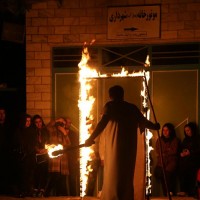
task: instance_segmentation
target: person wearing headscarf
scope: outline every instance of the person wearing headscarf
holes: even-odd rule
[[[196,194],[196,179],[197,169],[199,168],[200,158],[200,139],[197,133],[197,128],[195,123],[190,122],[184,126],[184,138],[181,144],[180,160],[179,165],[179,172],[180,188],[180,192],[176,195],[181,196],[195,196]]]
[[[51,159],[49,159],[48,170],[48,175],[49,175],[45,193],[45,196],[67,196],[69,195],[69,191],[67,182],[69,174],[69,169],[68,156],[67,152],[62,155]],[[66,148],[71,145],[71,144],[70,140],[68,136],[68,132],[65,127],[66,127],[66,121],[65,119],[61,117],[62,118],[58,118],[55,120],[51,120],[49,124],[47,124],[47,128],[49,132],[49,137],[48,144],[62,145],[64,149],[65,148]]]
[[[36,154],[35,150],[36,140],[36,136],[35,131],[31,125],[31,121],[32,119],[31,115],[27,114],[23,114],[20,119],[19,124],[15,132],[15,144],[16,150],[17,160],[19,171],[18,175],[19,177],[18,187],[19,191],[17,192],[19,197],[31,196],[33,187],[33,181],[35,166],[35,154]]]
[[[175,128],[174,128],[173,124],[169,123],[167,123],[163,125],[162,130],[161,137],[157,139],[156,143],[157,163],[154,172],[156,179],[160,181],[162,188],[162,189],[164,196],[167,196],[167,192],[169,192],[170,192],[170,195],[175,195],[176,191],[176,174],[178,165],[178,161],[180,148],[180,141],[176,136]],[[168,187],[168,191],[167,191],[167,187]],[[165,177],[164,175],[165,172]]]
[[[43,197],[45,192],[45,188],[47,183],[48,169],[48,156],[46,148],[45,150],[45,145],[49,139],[49,134],[46,126],[44,122],[42,117],[40,115],[36,114],[37,115],[34,115],[32,120],[33,122],[33,127],[36,133],[36,144],[35,148],[36,152],[36,164],[34,180],[34,186],[33,197]]]

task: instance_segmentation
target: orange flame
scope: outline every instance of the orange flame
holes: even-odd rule
[[[79,66],[79,79],[80,85],[79,100],[78,104],[80,113],[80,120],[79,118],[80,125],[79,129],[81,134],[80,137],[80,143],[84,143],[89,136],[89,131],[92,126],[93,116],[91,112],[95,99],[90,93],[92,88],[91,83],[92,79],[99,78],[103,78],[108,77],[108,74],[102,74],[94,69],[90,68],[88,63],[90,56],[85,42],[82,53],[82,57],[80,62],[78,66]],[[90,148],[82,148],[80,151],[80,170],[81,194],[82,198],[85,194],[89,171],[92,170],[89,165],[87,166],[88,161],[92,160],[91,155],[93,154],[93,150]],[[150,140],[152,136],[151,132],[147,130],[145,134],[146,138],[146,152],[147,162],[146,173],[146,177],[151,177],[150,168],[150,152],[152,149],[149,144],[149,140]],[[144,77],[144,71],[134,72],[130,73],[123,67],[120,73],[114,73],[110,75],[112,77]],[[143,91],[140,92],[143,97],[143,107],[147,108],[148,107],[146,90],[146,86],[143,80]],[[144,67],[150,67],[149,57],[148,55]],[[148,178],[148,182],[145,190],[149,192],[149,188],[151,188],[150,181]],[[148,119],[150,118],[150,111],[149,108],[146,114]],[[150,76],[150,75],[146,71],[146,77],[148,81]]]
[[[63,150],[63,145],[59,144],[58,145],[52,144],[46,144],[45,147],[45,149],[47,149],[48,154],[50,158],[54,158],[62,155],[63,154],[59,154],[55,156],[54,157],[53,152],[59,150]]]
[[[89,136],[89,129],[91,128],[92,124],[93,117],[91,112],[93,104],[95,100],[95,98],[94,97],[90,95],[91,85],[91,79],[86,79],[89,77],[97,77],[99,76],[96,70],[92,69],[90,69],[88,65],[88,61],[90,58],[88,50],[89,49],[85,46],[82,53],[82,58],[78,66],[79,66],[79,77],[80,87],[79,96],[79,100],[78,104],[80,112],[80,117],[79,121],[80,121],[79,129],[81,134],[80,135],[80,143],[84,143],[85,141]],[[92,160],[90,157],[91,153],[94,151],[90,148],[82,148],[80,151],[80,181],[81,185],[80,194],[83,197],[85,194],[88,177],[89,172],[87,168],[88,161]]]

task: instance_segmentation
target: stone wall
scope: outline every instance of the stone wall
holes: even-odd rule
[[[72,0],[74,1],[63,0],[62,6],[55,0],[49,0],[41,3],[33,4],[32,9],[28,10],[26,16],[26,75],[27,113],[32,114],[40,114],[46,123],[50,120],[52,113],[52,82],[51,47],[56,46],[69,46],[81,45],[85,42],[89,42],[93,39],[95,39],[97,44],[101,44],[105,45],[110,44],[141,44],[162,43],[189,42],[196,42],[200,41],[200,2],[196,0],[127,0]],[[107,40],[107,6],[114,6],[141,5],[148,5],[151,4],[161,4],[161,38],[157,39],[131,40]]]

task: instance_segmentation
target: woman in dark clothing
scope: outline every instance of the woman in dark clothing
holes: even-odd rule
[[[12,124],[8,118],[6,110],[1,104],[0,106],[0,156],[1,160],[0,169],[0,195],[5,194],[11,194],[12,189],[10,186],[12,185],[13,181],[13,160],[12,156],[13,152],[12,153],[13,128]]]
[[[33,186],[33,179],[35,167],[35,153],[36,137],[34,129],[31,126],[31,116],[27,114],[26,114],[22,116],[15,134],[16,140],[16,147],[19,171],[19,186],[18,184],[19,190],[19,197],[22,197],[31,195]]]
[[[163,125],[162,130],[162,134],[159,142],[158,138],[156,142],[157,164],[154,172],[156,179],[158,179],[161,183],[164,196],[166,196],[167,195],[166,184],[170,193],[170,195],[173,195],[176,191],[176,175],[178,164],[178,160],[180,145],[180,141],[176,136],[175,130],[173,125],[171,123],[167,123]],[[165,172],[166,182],[166,183],[165,183],[163,171]],[[161,151],[162,153],[162,159],[161,156]]]
[[[196,129],[196,125],[195,124],[190,122],[184,126],[184,134],[185,136],[181,144],[180,162],[179,166],[179,170],[180,188],[181,192],[180,192],[176,195],[182,196],[186,196],[186,195],[190,196],[194,196],[196,192],[195,193],[196,187],[196,175],[199,163],[198,164],[199,156],[199,140]]]
[[[34,191],[33,195],[34,197],[38,196],[39,197],[43,197],[44,195],[44,191],[47,183],[48,169],[48,159],[47,150],[45,149],[45,145],[49,138],[49,134],[45,124],[41,116],[40,115],[37,115],[33,116],[33,126],[36,132],[36,139],[37,137],[35,149],[36,151],[36,165],[34,183]]]

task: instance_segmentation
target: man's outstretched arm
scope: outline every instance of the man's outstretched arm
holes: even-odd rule
[[[101,119],[98,123],[95,129],[88,139],[85,141],[85,146],[90,146],[95,143],[94,140],[104,129],[108,123],[109,120],[107,115],[103,115]]]

